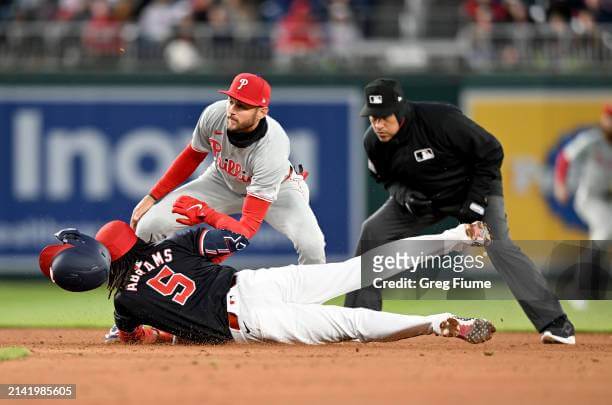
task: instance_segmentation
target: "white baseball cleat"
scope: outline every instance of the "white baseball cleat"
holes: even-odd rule
[[[466,318],[454,316],[453,315],[440,323],[440,335],[444,337],[456,337],[473,344],[483,343],[491,339],[493,334],[496,330],[493,324],[489,321],[485,319],[475,318]]]
[[[491,235],[490,231],[488,227],[483,221],[477,221],[470,224],[465,224],[465,232],[472,242],[472,246],[489,246],[491,242]]]
[[[106,333],[104,337],[107,344],[112,343],[119,342],[119,331],[116,325],[113,325],[110,330]]]

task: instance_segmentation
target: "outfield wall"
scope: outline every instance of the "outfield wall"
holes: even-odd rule
[[[0,273],[35,274],[35,255],[41,245],[52,241],[49,235],[58,228],[76,225],[89,232],[110,218],[128,219],[133,206],[155,181],[187,141],[203,106],[218,98],[216,89],[226,87],[231,77],[145,75],[139,76],[103,75],[0,75],[0,164],[5,175],[0,186]],[[457,104],[500,139],[506,151],[503,173],[507,205],[513,237],[520,239],[575,239],[585,235],[578,227],[568,225],[567,213],[551,204],[549,196],[551,174],[545,163],[561,134],[577,126],[596,121],[602,100],[612,100],[612,77],[524,76],[479,76],[475,77],[416,75],[401,77],[408,98],[416,100],[435,100]],[[333,260],[349,257],[354,248],[361,221],[386,198],[385,190],[368,179],[360,138],[367,122],[358,116],[361,88],[371,77],[329,76],[308,77],[270,76],[273,89],[271,114],[285,126],[292,141],[292,162],[303,164],[309,169],[312,205],[326,235],[328,257]],[[266,226],[235,264],[242,267],[296,262],[291,242]]]

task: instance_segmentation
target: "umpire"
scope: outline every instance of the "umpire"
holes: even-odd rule
[[[381,78],[368,83],[365,88],[365,104],[360,115],[369,117],[370,125],[364,136],[364,145],[368,158],[368,169],[378,182],[383,183],[390,195],[387,201],[363,223],[356,256],[390,241],[418,235],[428,227],[449,216],[456,217],[462,224],[485,219],[496,242],[487,248],[490,259],[516,297],[537,297],[529,300],[518,299],[519,304],[542,336],[542,342],[575,344],[575,331],[555,296],[547,289],[545,281],[532,262],[510,239],[504,204],[500,169],[503,158],[503,150],[498,140],[452,105],[437,103],[413,102],[405,100],[400,83],[396,80]],[[380,310],[382,306],[381,292],[372,286],[347,294],[345,306]]]

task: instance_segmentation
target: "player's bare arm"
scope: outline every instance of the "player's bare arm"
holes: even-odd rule
[[[132,214],[130,221],[130,225],[132,229],[136,229],[137,224],[144,214],[149,211],[150,208],[155,204],[156,200],[150,195],[146,195],[135,207]]]

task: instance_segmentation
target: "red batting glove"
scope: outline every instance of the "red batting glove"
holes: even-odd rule
[[[151,327],[144,327],[140,324],[134,331],[130,332],[119,331],[119,338],[121,342],[126,343],[136,344],[173,343],[174,335],[164,331]]]
[[[195,225],[204,222],[206,216],[210,209],[210,208],[205,202],[189,196],[185,195],[179,197],[174,203],[172,212],[183,216],[186,218],[180,218],[176,219],[177,222],[188,226]]]
[[[172,334],[158,329],[152,328],[156,330],[157,330],[158,334],[157,335],[156,343],[168,343],[173,344],[175,340],[175,336]]]

